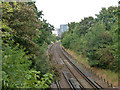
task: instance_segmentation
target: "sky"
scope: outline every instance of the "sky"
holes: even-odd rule
[[[91,16],[95,17],[95,14],[99,14],[99,12],[102,8],[103,7],[108,8],[110,6],[118,6],[118,1],[120,0],[36,0],[36,5],[39,11],[41,11],[42,10],[44,15],[43,18],[45,19],[56,28],[59,28],[60,26],[60,24],[67,24],[71,22],[80,22],[82,18],[83,19],[85,18],[83,17],[87,17]]]

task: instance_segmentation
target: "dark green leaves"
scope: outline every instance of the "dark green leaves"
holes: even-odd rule
[[[95,67],[96,67],[118,71],[118,55],[119,57],[118,48],[118,13],[118,8],[116,7],[109,7],[108,9],[104,8],[102,8],[102,9],[95,19],[91,17],[85,18],[78,23],[73,22],[69,24],[69,31],[64,34],[66,35],[63,35],[62,43],[65,48],[74,50],[76,53],[81,54],[86,57],[88,58],[90,66]]]

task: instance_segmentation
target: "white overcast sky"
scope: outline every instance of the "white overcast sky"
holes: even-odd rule
[[[50,24],[54,25],[55,28],[59,28],[60,26],[60,24],[68,24],[70,22],[78,22],[85,17],[91,16],[95,17],[95,14],[98,14],[102,7],[106,7],[106,8],[110,6],[118,6],[118,0],[36,0],[36,5],[39,11],[41,11],[42,10],[44,15],[43,18],[47,20]]]

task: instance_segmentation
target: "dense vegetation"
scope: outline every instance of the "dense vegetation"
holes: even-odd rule
[[[79,22],[73,22],[69,23],[69,31],[64,33],[62,36],[62,45],[66,48],[72,50],[78,54],[80,54],[87,58],[88,58],[89,64],[90,66],[95,67],[106,69],[108,69],[112,70],[116,72],[118,71],[118,58],[120,54],[119,55],[118,48],[118,13],[119,15],[118,7],[112,7],[112,6],[107,9],[106,8],[102,8],[102,9],[96,17],[96,18],[91,17],[87,17],[83,19]]]
[[[53,75],[50,71],[50,68],[48,62],[48,57],[46,53],[47,48],[50,43],[55,41],[55,39],[53,35],[52,34],[52,30],[54,30],[54,27],[46,21],[47,20],[42,19],[42,11],[38,11],[36,6],[34,2],[3,2],[2,5],[2,30],[0,31],[2,34],[2,40],[0,43],[2,43],[2,87],[5,88],[49,88],[49,84],[50,86],[52,79],[53,81]]]

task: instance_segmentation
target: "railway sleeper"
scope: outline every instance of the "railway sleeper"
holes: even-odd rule
[[[67,77],[65,72],[62,72],[66,80],[70,86],[71,89],[73,89],[73,87],[69,81],[69,78]],[[67,73],[68,73],[68,72],[67,71]]]
[[[81,72],[82,76],[85,76],[83,77],[87,79],[86,80],[90,82],[92,86],[93,85],[96,89],[97,87],[97,89],[102,88],[101,86],[97,84],[90,78],[85,75],[80,69],[81,68],[78,68],[75,64],[75,62],[74,64],[68,56],[67,57],[64,51],[63,52],[63,48],[60,48],[62,52],[64,55],[73,66],[75,66],[78,71]]]
[[[73,87],[74,90],[83,90],[83,88],[76,79],[72,78],[70,78],[69,81]]]

